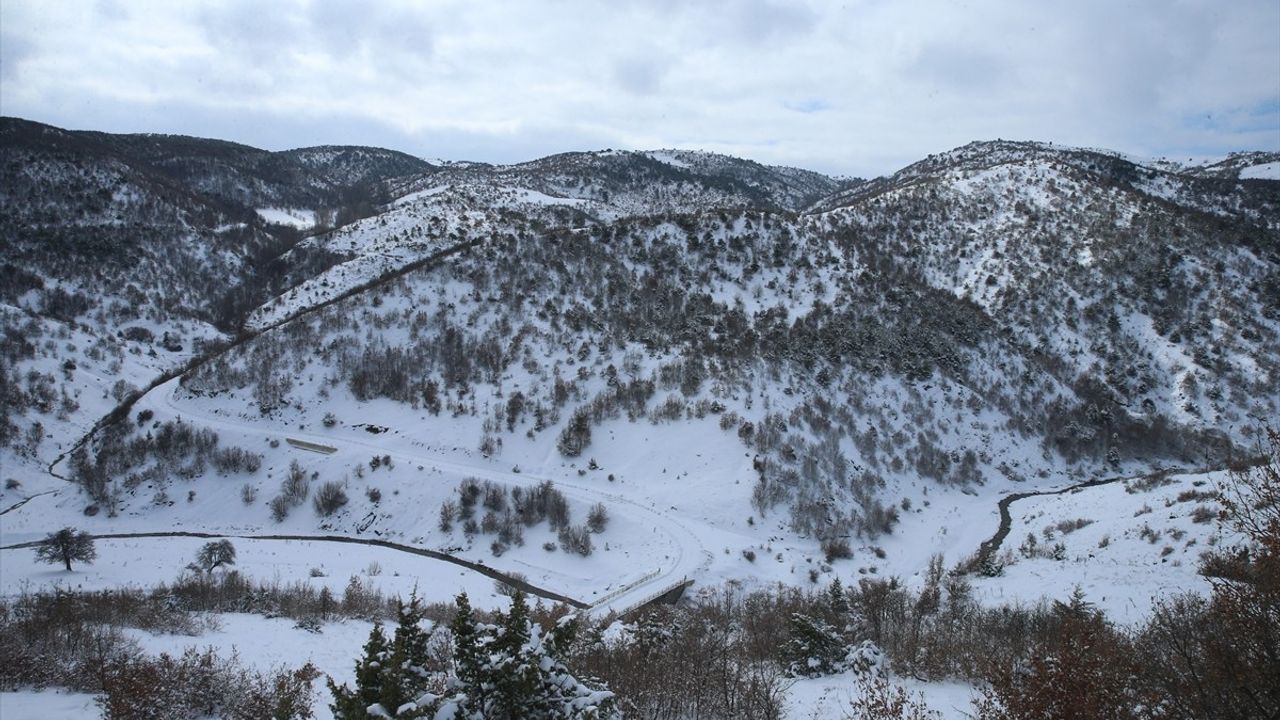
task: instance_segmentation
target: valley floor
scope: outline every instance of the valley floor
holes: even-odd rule
[[[1214,523],[1205,522],[1204,500],[1223,476],[1214,474],[1171,476],[1161,486],[1125,481],[1068,493],[1025,498],[1011,505],[1012,530],[997,555],[1004,569],[999,577],[975,577],[976,596],[985,604],[1030,604],[1067,597],[1078,587],[1114,620],[1123,624],[1142,622],[1155,599],[1186,591],[1205,592],[1208,584],[1195,572],[1197,552],[1221,541]],[[427,602],[445,602],[465,590],[476,607],[498,609],[508,604],[492,579],[448,563],[383,548],[313,541],[236,538],[237,569],[251,578],[285,585],[298,583],[340,594],[351,581],[401,598],[414,591]],[[209,619],[213,629],[197,637],[129,632],[147,653],[179,653],[187,647],[212,647],[260,669],[311,662],[340,682],[349,680],[371,624],[354,620],[323,624],[316,633],[288,619],[239,614],[218,614]],[[0,550],[0,592],[7,596],[46,589],[97,590],[125,586],[149,588],[175,579],[206,539],[177,537],[98,539],[98,558],[93,565],[77,565],[72,572],[36,562],[30,548]],[[933,492],[931,505],[907,516],[897,534],[882,541],[887,557],[837,562],[830,573],[851,584],[874,562],[879,576],[898,574],[910,585],[922,583],[920,567],[913,562],[934,544],[918,529],[960,527],[954,520],[967,515],[993,516],[966,524],[966,548],[954,548],[948,558],[964,556],[995,529],[994,513],[972,513],[978,505],[994,506],[995,497]],[[853,676],[845,675],[796,681],[788,691],[789,718],[840,718],[856,692]],[[129,518],[94,526],[70,515],[66,496],[40,498],[2,518],[5,543],[30,539],[54,517],[101,530],[151,526]],[[0,693],[4,718],[79,717],[96,712],[89,696],[48,691]],[[905,684],[945,718],[967,718],[972,687],[961,683],[923,683],[907,678]],[[505,557],[489,561],[545,581],[560,580],[557,588],[589,597],[593,575],[572,565],[540,570],[527,561]],[[738,573],[748,586],[780,581],[801,586],[808,583],[767,556],[755,562],[763,572],[752,579],[752,563],[736,571],[719,566],[721,578]],[[671,513],[701,543],[708,538],[687,515]],[[317,718],[329,718],[327,691],[318,691]],[[273,530],[250,524],[222,524],[241,530]],[[695,591],[717,583],[713,574],[695,585]],[[619,548],[626,547],[626,535],[611,536]],[[597,592],[606,593],[610,585],[596,584]],[[1029,549],[1028,534],[1038,537]]]

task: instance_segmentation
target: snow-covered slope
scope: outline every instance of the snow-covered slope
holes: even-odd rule
[[[429,162],[374,148],[322,147],[275,153],[205,139],[85,134],[5,119],[0,369],[0,497],[0,544],[27,542],[65,524],[103,535],[187,531],[236,537],[251,571],[337,590],[353,574],[397,594],[416,584],[434,601],[466,588],[483,608],[503,605],[490,575],[519,579],[604,617],[692,581],[691,594],[717,587],[814,586],[894,575],[917,585],[932,556],[962,568],[1000,527],[999,498],[1112,477],[1145,478],[1155,467],[1212,468],[1280,414],[1280,183],[1267,179],[1276,158],[1254,153],[1194,166],[1035,143],[973,143],[866,183],[691,151],[567,153],[513,166]],[[1155,595],[1204,587],[1193,571],[1198,549],[1219,541],[1199,504],[1219,474],[1174,474],[1166,485],[1133,479],[1015,501],[998,577],[975,580],[978,597],[989,604],[1064,597],[1078,586],[1117,620],[1139,622]],[[203,538],[103,540],[104,567],[78,578],[85,587],[161,581]],[[4,550],[2,591],[61,578],[27,566],[28,550]],[[797,686],[803,708],[826,707],[834,686],[815,682]],[[263,620],[226,618],[234,632],[298,637]],[[348,659],[367,626],[334,630]],[[926,687],[952,705],[965,688]],[[332,647],[313,657],[337,667]]]

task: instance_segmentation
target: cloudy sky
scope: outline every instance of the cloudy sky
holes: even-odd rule
[[[917,2],[906,0],[511,0],[500,2],[473,0],[230,0],[226,2],[7,0],[0,1],[0,112],[71,128],[213,136],[273,149],[330,143],[382,145],[428,157],[512,162],[566,150],[671,147],[713,150],[770,162],[863,176],[886,173],[920,157],[977,139],[1035,139],[1171,157],[1203,156],[1241,149],[1280,149],[1280,0]]]

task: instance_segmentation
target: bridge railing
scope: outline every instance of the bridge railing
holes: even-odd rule
[[[628,606],[622,609],[614,609],[620,615],[624,615],[644,607],[652,603],[677,589],[689,586],[694,582],[686,577],[669,585],[664,585],[661,589],[653,592],[646,596],[642,599],[628,604]]]
[[[633,581],[612,591],[603,596],[590,605],[590,610],[594,610],[600,607],[614,599],[655,578],[661,573],[661,569],[656,569]]]

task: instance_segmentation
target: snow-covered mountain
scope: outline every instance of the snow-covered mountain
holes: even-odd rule
[[[482,531],[438,527],[437,516],[466,475],[523,488],[546,478],[570,490],[573,506],[615,505],[622,520],[610,547],[653,559],[665,554],[632,531],[652,521],[669,528],[662,575],[785,581],[813,555],[827,562],[895,543],[904,568],[957,539],[972,552],[986,529],[981,523],[938,529],[930,503],[956,508],[1009,490],[1169,466],[1214,467],[1280,412],[1280,183],[1245,177],[1275,160],[1267,154],[1234,154],[1223,172],[1038,143],[976,142],[865,183],[688,150],[573,152],[511,166],[426,162],[383,149],[326,146],[276,153],[203,139],[72,132],[9,118],[3,122],[4,284],[3,426],[5,502],[55,490],[31,520],[6,522],[5,534],[22,535],[50,514],[103,506],[102,527],[288,528],[391,538],[509,566],[567,592],[600,592],[531,545],[495,549]],[[363,490],[331,516],[273,518],[267,502],[294,460],[316,481],[363,487],[369,456],[391,458],[376,488],[405,498],[393,508]],[[739,550],[763,551],[780,537],[779,572],[745,567]],[[288,437],[336,449],[328,459],[297,454]],[[631,574],[604,558],[591,572],[625,585]],[[180,488],[193,494],[189,509],[163,502]],[[417,474],[434,472],[448,481],[423,485]],[[263,218],[301,218],[295,228]]]
[[[1223,160],[1182,163],[1032,142],[976,142],[866,182],[705,153],[676,150],[573,152],[513,165],[423,160],[380,148],[326,146],[274,152],[200,138],[73,132],[7,117],[0,120],[0,542],[7,547],[0,593],[50,579],[9,559],[53,528],[74,525],[97,535],[105,562],[78,580],[84,589],[165,582],[206,536],[234,537],[249,572],[320,593],[384,591],[443,603],[465,588],[479,608],[504,608],[513,585],[600,619],[685,589],[805,587],[892,575],[923,598],[939,591],[944,565],[975,582],[946,581],[947,603],[1027,601],[1082,589],[1117,621],[1143,622],[1155,596],[1208,587],[1194,571],[1196,552],[1223,541],[1205,501],[1228,459],[1250,451],[1280,415],[1280,201],[1276,153],[1236,153]],[[311,633],[261,618],[230,616],[222,642],[269,632],[280,639],[256,663],[292,662]],[[368,624],[327,627],[319,666],[346,680]],[[820,679],[796,683],[797,708],[817,708],[842,689]],[[146,647],[171,651],[174,639],[138,635]],[[964,686],[927,688],[946,697],[969,694]],[[860,585],[870,596],[898,585]],[[17,698],[48,711],[49,698]]]
[[[427,173],[414,183],[404,186],[403,193],[445,186],[465,186],[483,188],[518,187],[542,193],[550,197],[581,202],[610,219],[621,214],[696,213],[710,209],[749,208],[773,211],[796,211],[837,189],[858,183],[854,180],[839,180],[809,171],[761,164],[714,153],[672,150],[641,152],[607,151],[563,153],[516,165],[498,166],[471,163],[445,166],[440,173]]]

